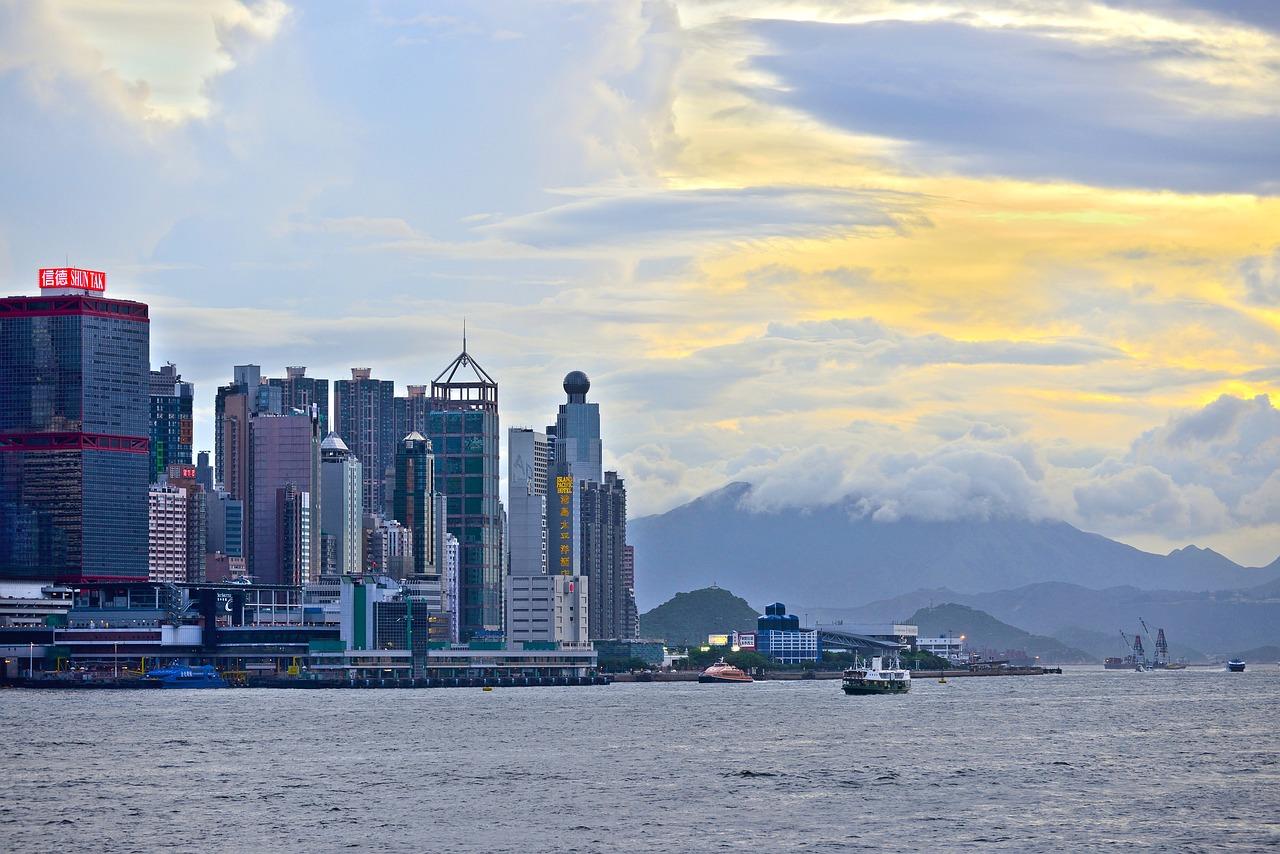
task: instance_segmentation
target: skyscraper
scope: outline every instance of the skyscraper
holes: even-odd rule
[[[149,491],[148,557],[148,580],[161,582],[188,582],[187,563],[187,493],[181,488],[161,483],[150,486]]]
[[[322,435],[327,436],[330,430],[329,381],[325,379],[306,377],[306,366],[288,366],[286,370],[286,376],[282,378],[269,378],[266,383],[272,387],[279,388],[281,396],[281,413],[287,413],[291,408],[308,413],[312,404],[316,406]]]
[[[212,491],[215,485],[213,472],[213,468],[210,464],[210,455],[208,451],[201,451],[197,453],[196,480],[206,491]]]
[[[318,415],[311,414],[259,415],[251,419],[250,484],[247,506],[248,534],[247,543],[248,571],[260,583],[301,583],[319,574],[319,523],[323,510],[320,491],[320,441]],[[300,531],[290,543],[282,540],[285,523],[301,525],[301,511],[306,508],[306,552],[300,556],[294,554],[302,540]],[[289,486],[307,495],[305,500],[286,491]],[[298,578],[290,578],[300,565],[305,567]],[[286,501],[293,516],[285,518]]]
[[[371,512],[380,512],[383,508],[383,484],[388,468],[394,464],[395,443],[400,437],[394,435],[395,428],[393,414],[394,382],[372,379],[370,368],[351,368],[352,380],[337,380],[334,391],[335,417],[334,429],[362,464],[364,507]]]
[[[182,489],[185,495],[186,507],[186,565],[185,580],[192,582],[205,581],[205,573],[209,512],[209,494],[197,481],[197,467],[188,464],[170,463],[162,480],[170,486]]]
[[[247,501],[249,488],[250,419],[259,414],[282,414],[282,390],[263,382],[259,365],[234,365],[232,383],[218,388],[215,399],[215,474],[217,483],[238,499]]]
[[[192,459],[194,385],[189,382],[184,382],[173,363],[168,363],[159,370],[150,371],[149,379],[150,401],[150,481],[157,482],[166,473],[170,464],[191,465]]]
[[[458,603],[455,615],[462,641],[481,633],[502,632],[502,540],[499,489],[499,425],[497,384],[467,352],[464,338],[463,350],[432,383],[426,424],[435,456],[436,491],[446,497],[447,530],[459,540]]]
[[[0,298],[0,579],[54,580],[72,582],[146,579],[148,574],[149,366],[149,318],[146,304],[104,298],[105,274],[74,269],[41,270],[41,295]]]
[[[437,533],[434,516],[436,503],[433,499],[434,480],[434,461],[432,443],[416,431],[408,434],[397,444],[393,498],[393,517],[412,532],[413,546],[413,574],[419,576],[438,576],[439,570],[436,564],[437,546]]]
[[[407,396],[393,398],[393,409],[394,435],[397,442],[405,436],[415,431],[424,435],[426,430],[426,415],[429,401],[426,386],[420,385],[408,385]]]
[[[586,574],[582,562],[581,527],[581,485],[588,482],[599,483],[602,476],[602,449],[599,404],[585,402],[591,381],[584,372],[574,370],[565,376],[562,385],[568,401],[560,405],[555,424],[547,428],[550,460],[548,474],[547,501],[548,562],[549,571],[575,575]]]
[[[507,509],[509,533],[509,573],[514,576],[546,575],[548,569],[548,543],[547,480],[549,465],[548,444],[546,435],[528,428],[510,428],[508,432],[508,496]],[[559,542],[558,529],[555,542]]]
[[[589,628],[591,640],[634,637],[633,621],[630,616],[631,601],[625,579],[626,495],[624,481],[614,472],[605,472],[603,483],[583,482],[579,485],[582,507],[581,511],[582,573],[589,581]]]
[[[323,567],[325,571],[340,574],[358,574],[363,572],[361,538],[364,512],[362,466],[336,433],[329,433],[321,445],[321,483],[322,503],[321,530],[323,539],[331,539],[333,544],[333,565]]]

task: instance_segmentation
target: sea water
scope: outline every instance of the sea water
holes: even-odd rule
[[[1280,845],[1280,669],[1251,665],[1243,675],[1209,670],[1138,673],[1073,668],[1058,676],[917,680],[905,696],[847,697],[837,681],[759,682],[750,685],[620,684],[607,687],[413,690],[1,691],[0,851],[447,851],[460,852],[1068,850],[1253,850]]]

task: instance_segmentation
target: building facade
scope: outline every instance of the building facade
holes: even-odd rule
[[[183,381],[174,364],[169,362],[159,370],[150,371],[149,379],[150,411],[150,479],[153,484],[167,474],[170,464],[192,465],[194,384]]]
[[[325,379],[306,377],[306,366],[288,366],[286,370],[286,376],[282,378],[269,378],[266,384],[280,390],[280,412],[287,413],[291,410],[309,412],[314,404],[322,435],[327,435],[330,431],[329,381]]]
[[[249,574],[261,583],[302,583],[319,572],[319,518],[323,511],[320,493],[320,441],[318,416],[312,414],[278,415],[259,414],[251,420],[250,485],[247,507],[247,564]],[[283,503],[288,496],[283,490],[289,486],[307,494],[307,552],[302,561],[305,568],[298,582],[287,581],[296,571],[297,562],[285,560],[294,553],[286,551],[286,543],[281,539]],[[291,508],[299,513],[302,505],[299,497]]]
[[[407,385],[407,396],[393,398],[393,411],[394,435],[396,442],[414,431],[426,436],[426,417],[429,406],[429,399],[427,395],[427,387],[423,385]]]
[[[321,480],[322,506],[321,529],[322,537],[332,543],[331,559],[323,570],[329,574],[358,574],[363,571],[361,538],[364,513],[362,467],[358,459],[347,447],[336,433],[330,433],[321,444]]]
[[[550,468],[549,447],[546,434],[527,428],[510,428],[508,432],[508,498],[507,505],[509,574],[521,576],[547,575],[548,570],[548,534],[547,479]]]
[[[364,506],[371,512],[382,512],[384,508],[384,480],[390,467],[394,464],[395,442],[400,437],[394,436],[394,382],[372,379],[370,368],[351,368],[351,380],[336,381],[334,392],[335,430],[362,465]]]
[[[626,584],[624,570],[626,538],[626,493],[624,481],[614,472],[606,472],[602,483],[580,482],[578,490],[581,503],[581,573],[589,579],[590,599],[590,629],[592,640],[635,637],[636,622],[633,616],[634,601]]]
[[[148,581],[184,583],[188,581],[188,560],[187,493],[184,488],[155,483],[149,490],[148,539]]]
[[[94,293],[66,292],[0,299],[0,579],[79,581],[145,580],[148,576],[149,388],[149,318],[146,304],[108,299]]]
[[[458,594],[456,617],[461,640],[503,632],[503,580],[502,519],[499,495],[499,425],[497,384],[467,352],[465,348],[432,383],[427,427],[435,458],[436,491],[446,496],[446,528],[459,541]]]
[[[435,486],[433,444],[414,430],[397,442],[392,516],[411,531],[414,545],[412,571],[415,576],[439,576],[439,570],[436,563],[438,534],[435,516],[436,504],[433,491]]]
[[[588,638],[588,605],[589,599],[588,580],[581,577],[558,575],[514,575],[508,576],[506,598],[507,620],[506,636],[508,641],[559,642],[586,642]]]
[[[817,629],[801,628],[797,615],[788,615],[782,602],[766,605],[765,614],[757,620],[756,651],[787,664],[793,664],[817,661],[821,653]]]

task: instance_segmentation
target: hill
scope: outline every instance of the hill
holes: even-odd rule
[[[820,603],[849,607],[919,588],[945,588],[969,593],[1008,589],[1044,582],[1065,582],[1091,588],[1129,585],[1137,588],[1182,591],[1229,590],[1261,585],[1280,579],[1280,561],[1264,568],[1243,568],[1214,551],[1190,547],[1165,555],[1148,553],[1061,522],[996,519],[988,521],[871,521],[851,503],[755,513],[749,506],[750,484],[735,483],[660,515],[634,519],[629,525],[629,541],[636,546],[637,594],[642,606],[653,606],[689,583],[727,583],[752,602]]]
[[[711,587],[676,594],[673,598],[653,609],[639,616],[641,637],[665,639],[670,645],[682,646],[704,644],[709,634],[733,630],[754,631],[759,614],[745,600],[722,588]]]
[[[1098,657],[1069,646],[1053,638],[1037,635],[1000,621],[983,611],[952,603],[919,609],[904,622],[917,625],[921,636],[965,635],[967,649],[1022,650],[1046,664],[1071,664],[1096,662]]]
[[[795,609],[815,613],[820,621],[872,622],[900,618],[914,610],[941,602],[954,602],[984,611],[1001,620],[1063,641],[1069,645],[1101,656],[1125,654],[1125,646],[1119,631],[1131,634],[1141,631],[1140,618],[1145,620],[1152,633],[1164,627],[1173,657],[1184,657],[1192,661],[1203,660],[1206,655],[1218,658],[1234,650],[1280,642],[1280,597],[1272,593],[1273,584],[1243,590],[1202,592],[1143,590],[1130,586],[1093,590],[1072,584],[1049,582],[984,593],[961,593],[945,588],[920,590],[854,608],[815,608],[810,603],[798,602]]]

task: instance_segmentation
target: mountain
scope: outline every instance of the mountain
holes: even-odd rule
[[[1182,591],[1230,590],[1280,580],[1280,560],[1264,568],[1244,568],[1212,550],[1189,547],[1164,555],[1152,554],[1060,522],[1005,518],[986,521],[872,521],[849,504],[754,513],[747,505],[751,485],[736,482],[663,514],[631,520],[628,539],[636,548],[637,594],[642,605],[652,606],[679,589],[699,584],[726,583],[751,602],[822,603],[853,606],[916,589],[942,588],[968,592],[1005,590],[1042,582],[1065,582],[1095,589],[1127,584],[1136,588]]]
[[[1048,582],[983,593],[961,593],[945,588],[920,590],[853,608],[814,607],[799,602],[795,610],[813,613],[819,621],[870,622],[899,619],[915,610],[941,602],[953,602],[976,608],[1033,632],[1054,637],[1097,655],[1117,655],[1125,652],[1120,630],[1132,635],[1143,630],[1139,619],[1145,620],[1152,634],[1164,627],[1172,656],[1201,661],[1206,654],[1216,658],[1234,650],[1280,642],[1280,596],[1274,583],[1241,590],[1202,592],[1139,589],[1128,585],[1097,590],[1060,582]]]
[[[724,589],[712,587],[675,594],[673,598],[653,609],[640,615],[640,637],[662,638],[672,645],[682,646],[704,644],[709,634],[727,632],[731,630],[754,631],[759,614],[743,599]]]
[[[992,651],[1021,650],[1047,664],[1071,664],[1096,662],[1096,656],[1069,646],[1053,638],[1034,634],[1003,622],[980,610],[952,603],[919,609],[904,622],[918,625],[921,637],[937,637],[945,634],[966,636],[966,648],[976,650],[987,649]]]

